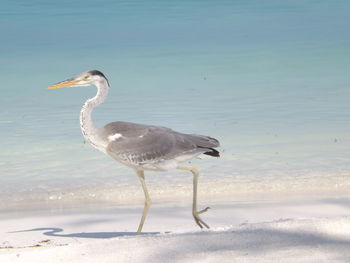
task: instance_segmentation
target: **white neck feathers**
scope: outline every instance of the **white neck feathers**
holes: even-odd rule
[[[101,142],[101,138],[99,138],[98,130],[95,126],[92,120],[92,112],[94,108],[103,103],[108,93],[108,84],[106,80],[101,80],[101,81],[94,83],[97,89],[97,93],[95,97],[88,99],[83,106],[80,113],[80,122],[81,130],[85,139],[91,143],[94,147],[99,148]]]

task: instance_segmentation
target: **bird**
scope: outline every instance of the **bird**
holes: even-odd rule
[[[97,90],[96,95],[85,102],[80,112],[80,127],[85,140],[95,148],[135,171],[140,181],[143,191],[145,199],[142,216],[136,232],[136,236],[141,233],[151,202],[145,180],[144,171],[166,171],[176,169],[190,171],[193,175],[193,188],[192,215],[196,224],[201,228],[209,228],[209,225],[204,222],[200,215],[209,210],[209,206],[201,210],[197,210],[197,190],[199,171],[196,167],[181,164],[203,154],[215,157],[220,157],[219,151],[215,149],[220,146],[219,141],[214,138],[202,135],[181,133],[166,127],[153,125],[148,125],[122,121],[112,122],[101,128],[95,126],[92,119],[92,113],[93,109],[103,103],[107,97],[110,86],[108,79],[100,70],[89,70],[75,77],[65,80],[53,85],[49,86],[48,89],[56,89],[66,87],[96,86]]]

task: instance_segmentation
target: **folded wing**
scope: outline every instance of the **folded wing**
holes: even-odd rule
[[[218,157],[218,151],[212,148],[219,146],[219,142],[215,139],[210,137],[200,135],[188,134],[182,134],[165,127],[144,125],[126,122],[114,122],[105,126],[106,135],[110,140],[107,149],[107,153],[116,159],[136,165],[140,165],[158,163],[163,161],[172,160],[186,156],[191,157],[203,153]]]

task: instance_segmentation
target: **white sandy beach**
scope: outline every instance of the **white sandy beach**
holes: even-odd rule
[[[300,201],[232,203],[224,205],[213,205],[211,210],[202,217],[212,226],[210,230],[200,231],[191,218],[190,207],[162,207],[155,205],[151,210],[146,222],[143,236],[135,236],[134,233],[142,208],[117,208],[100,210],[60,212],[40,212],[29,214],[11,214],[3,215],[0,224],[1,239],[0,262],[159,262],[350,262],[350,198],[333,198],[312,201],[298,200]]]

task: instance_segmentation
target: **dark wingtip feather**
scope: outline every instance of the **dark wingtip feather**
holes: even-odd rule
[[[211,148],[209,148],[207,149],[211,151],[204,152],[204,154],[209,155],[215,157],[220,157],[220,155],[219,151],[215,150],[217,149]]]

